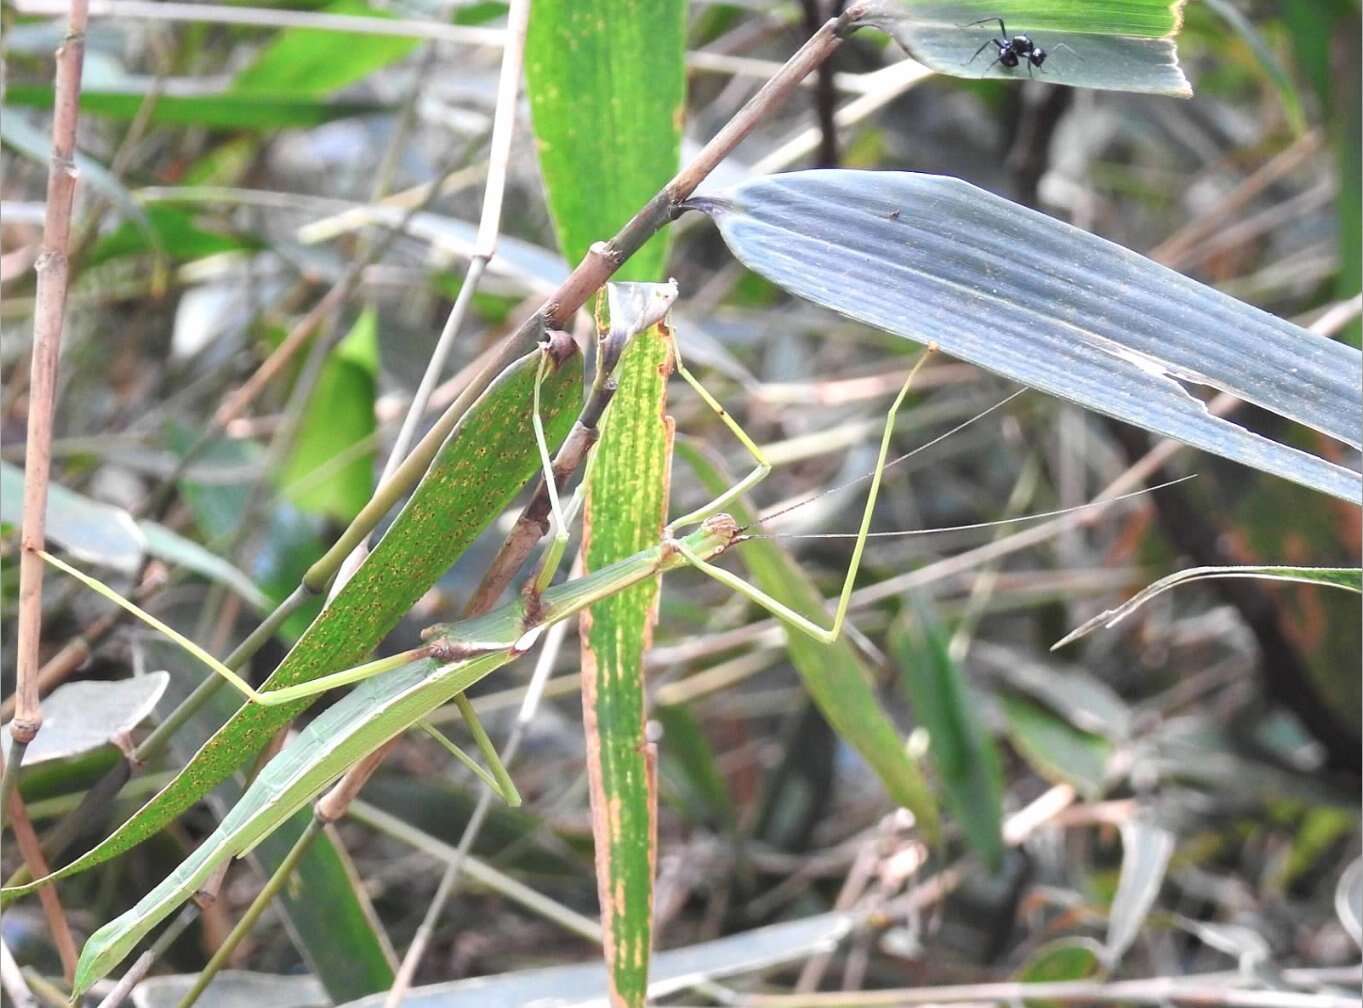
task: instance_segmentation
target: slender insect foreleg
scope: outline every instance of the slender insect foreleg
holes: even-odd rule
[[[790,608],[736,575],[705,560],[683,541],[676,541],[675,547],[688,563],[762,607],[790,626],[821,642],[833,643],[841,634],[867,539],[892,439],[897,414],[918,372],[936,345],[930,345],[913,366],[887,414],[876,464],[849,566],[845,575],[832,625],[825,628]]]
[[[668,527],[669,534],[679,527],[696,524],[721,511],[732,501],[765,479],[773,467],[757,445],[727,411],[685,366],[677,345],[678,341],[673,340],[674,363],[677,373],[691,386],[706,405],[715,413],[755,460],[757,465],[750,473],[733,486],[706,504],[672,521]]]
[[[46,552],[41,552],[43,559],[127,611],[147,625],[160,632],[231,685],[249,701],[265,706],[276,706],[289,703],[335,688],[360,682],[375,675],[392,670],[427,656],[429,648],[421,647],[316,678],[305,683],[262,692],[255,689],[237,673],[183,635],[104,584]]]

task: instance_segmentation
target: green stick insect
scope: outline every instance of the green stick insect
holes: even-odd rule
[[[83,947],[72,993],[77,997],[116,967],[151,929],[194,893],[227,858],[244,855],[361,758],[416,725],[439,737],[425,719],[444,704],[458,702],[490,771],[442,738],[442,743],[510,804],[519,802],[513,783],[463,695],[472,685],[530,650],[549,627],[630,586],[678,567],[694,567],[762,607],[795,630],[827,643],[840,638],[882,480],[898,410],[927,354],[920,355],[888,411],[856,541],[831,624],[823,627],[711,561],[749,536],[722,509],[764,479],[772,468],[759,447],[687,368],[674,348],[674,368],[755,460],[750,474],[702,506],[671,521],[655,546],[582,577],[548,588],[568,542],[568,530],[581,501],[581,488],[566,507],[559,500],[538,407],[539,388],[548,370],[548,354],[543,350],[535,387],[535,433],[551,496],[554,536],[530,588],[514,601],[484,615],[427,629],[426,646],[284,688],[259,691],[196,645],[105,586],[50,555],[45,559],[180,643],[251,702],[268,706],[285,704],[341,686],[359,685],[308,725],[264,766],[220,825],[174,871],[129,910],[94,933]]]
[[[550,496],[554,536],[528,586],[518,599],[478,617],[428,628],[425,646],[291,686],[259,691],[191,641],[98,582],[48,554],[45,559],[181,644],[254,704],[277,706],[346,685],[359,685],[313,721],[265,765],[215,831],[168,876],[132,908],[94,933],[82,950],[72,993],[77,997],[116,967],[146,934],[203,884],[227,858],[244,855],[355,763],[405,731],[418,726],[434,736],[505,801],[520,803],[509,775],[463,694],[480,680],[529,651],[549,627],[634,584],[681,567],[693,567],[760,606],[794,630],[828,644],[842,634],[882,480],[899,408],[933,346],[918,357],[888,411],[854,546],[831,623],[823,627],[712,561],[751,536],[722,509],[767,477],[772,466],[755,443],[684,364],[673,343],[673,367],[751,455],[755,463],[751,473],[704,505],[671,521],[654,546],[580,578],[549,587],[568,543],[568,528],[581,504],[581,486],[566,507],[560,502],[539,410],[540,387],[550,367],[548,350],[543,347],[534,387],[534,430]],[[425,719],[448,702],[458,706],[490,771],[445,739]]]

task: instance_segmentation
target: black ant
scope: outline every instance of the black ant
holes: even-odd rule
[[[997,55],[990,67],[999,64],[1009,69],[1017,68],[1025,59],[1030,77],[1032,66],[1040,70],[1048,57],[1047,50],[1036,44],[1029,36],[1021,34],[1009,36],[1002,17],[989,17],[960,27],[966,28],[997,21],[1002,38],[986,40],[977,50],[969,62],[973,62],[990,44],[996,47]],[[1074,51],[1062,42],[1057,46]]]

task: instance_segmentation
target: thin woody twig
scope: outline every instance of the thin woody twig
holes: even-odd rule
[[[7,798],[7,803],[11,828],[25,865],[36,877],[48,874],[48,865],[20,794],[15,788]],[[73,978],[77,960],[76,947],[66,917],[55,888],[48,886],[39,891],[39,896],[53,941],[56,946],[63,965],[63,971],[68,982]]]
[[[20,581],[17,624],[15,713],[11,726],[12,748],[0,771],[0,814],[8,810],[27,867],[36,870],[45,863],[16,784],[27,747],[40,730],[42,719],[39,683],[44,563],[39,555],[45,545],[45,524],[57,376],[69,274],[69,246],[77,171],[74,158],[88,6],[87,0],[71,0],[66,37],[55,53],[53,141],[47,191],[42,250],[34,264],[37,275],[32,356],[30,375],[20,553]],[[42,904],[69,978],[75,966],[75,947],[56,892],[43,894]]]
[[[37,682],[42,615],[41,602],[44,565],[39,553],[45,547],[45,522],[57,370],[64,319],[69,267],[68,252],[77,171],[74,156],[88,0],[72,0],[67,34],[57,51],[52,154],[49,174],[42,250],[36,262],[37,283],[27,428],[17,631],[15,716],[11,729],[16,746],[11,762],[17,767],[22,758],[22,749],[35,737],[42,724]]]

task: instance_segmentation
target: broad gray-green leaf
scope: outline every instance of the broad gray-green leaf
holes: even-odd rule
[[[76,150],[74,160],[81,180],[98,190],[120,209],[123,215],[145,229],[149,235],[153,235],[144,212],[119,179],[99,162]],[[0,141],[45,168],[51,156],[51,138],[12,111],[0,118]]]
[[[170,563],[193,571],[230,589],[251,605],[262,610],[269,608],[269,600],[245,573],[201,544],[186,538],[158,523],[143,519],[137,522],[137,526],[145,538],[147,553]]]
[[[130,515],[122,509],[90,499],[52,482],[48,488],[46,515],[46,536],[50,541],[58,544],[80,562],[98,564],[129,574],[137,570],[147,545],[144,536]],[[0,462],[0,518],[18,527],[22,518],[24,474],[22,470],[6,462]]]
[[[313,976],[281,975],[235,970],[223,970],[213,979],[195,1003],[198,1008],[324,1008],[331,1003],[322,985]],[[180,974],[150,978],[135,986],[131,999],[136,1008],[176,1008],[199,979],[199,974]]]
[[[714,217],[729,247],[744,264],[793,293],[879,329],[940,348],[951,355],[1080,405],[1354,503],[1363,495],[1360,474],[1212,415],[1184,385],[1220,389],[1358,448],[1363,424],[1363,359],[1358,351],[1271,316],[1121,247],[956,179],[899,172],[820,170],[757,178],[718,195],[689,201]]]
[[[915,59],[938,72],[966,78],[1034,79],[1080,87],[1191,96],[1191,89],[1178,63],[1174,38],[1181,27],[1183,0],[871,0],[867,15],[858,20],[890,33]],[[990,40],[1006,42],[1023,35],[1048,54],[1040,68],[1023,58],[1015,68],[996,61],[1000,51]],[[1006,36],[995,19],[1003,19]],[[987,18],[990,24],[971,24]]]
[[[1110,909],[1105,951],[1110,964],[1117,964],[1135,939],[1160,889],[1175,842],[1174,834],[1155,824],[1138,818],[1129,820],[1121,826],[1123,857],[1117,890]]]
[[[1087,621],[1052,646],[1051,650],[1056,650],[1100,627],[1111,628],[1149,600],[1176,586],[1194,581],[1224,578],[1248,578],[1316,584],[1361,593],[1363,589],[1363,570],[1356,568],[1334,568],[1271,566],[1252,566],[1200,567],[1187,569],[1159,579],[1117,607],[1103,611]]]
[[[854,920],[847,914],[829,913],[760,928],[682,948],[659,952],[653,956],[648,985],[649,998],[657,998],[693,987],[702,982],[804,960],[817,953],[829,950],[849,933]],[[404,1008],[518,1008],[534,1004],[567,1006],[604,1003],[607,994],[606,977],[599,962],[521,971],[414,988],[403,997]],[[341,1008],[380,1008],[385,995],[376,995],[349,1003]]]
[[[68,758],[92,751],[108,744],[118,736],[132,730],[151,713],[169,683],[169,673],[162,671],[117,681],[79,681],[62,685],[43,701],[43,730],[25,750],[23,764],[27,767],[45,761]],[[3,736],[8,739],[8,725]]]

